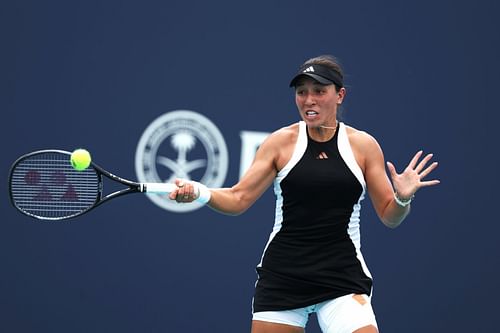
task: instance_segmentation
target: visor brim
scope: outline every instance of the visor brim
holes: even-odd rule
[[[313,73],[300,73],[294,77],[290,83],[290,87],[294,87],[297,85],[297,81],[301,78],[305,76],[309,77],[313,79],[323,85],[328,85],[333,84],[333,82],[323,77]]]

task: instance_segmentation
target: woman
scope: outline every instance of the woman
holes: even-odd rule
[[[295,88],[295,99],[302,121],[280,129],[270,135],[258,149],[253,164],[239,182],[231,188],[209,189],[200,183],[176,180],[177,188],[169,197],[180,202],[202,201],[221,213],[238,215],[249,208],[272,183],[277,198],[275,224],[257,269],[258,277],[253,304],[252,333],[303,333],[309,314],[316,311],[322,332],[352,332],[361,333],[378,332],[375,318],[370,302],[372,279],[360,251],[359,214],[363,197],[368,193],[378,216],[385,225],[391,228],[397,227],[409,213],[411,201],[416,191],[422,187],[438,184],[438,180],[422,181],[437,166],[437,162],[430,163],[433,154],[417,153],[403,172],[398,175],[393,164],[387,162],[391,182],[385,171],[383,152],[375,139],[368,134],[337,121],[337,112],[346,95],[341,68],[333,56],[321,56],[306,61],[289,85]]]

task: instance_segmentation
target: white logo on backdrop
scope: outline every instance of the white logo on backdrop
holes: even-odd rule
[[[209,187],[221,187],[225,181],[229,161],[227,147],[221,132],[209,119],[198,113],[186,110],[180,110],[166,113],[154,120],[145,130],[139,141],[135,157],[135,167],[139,182],[173,182],[177,178],[199,181]],[[170,200],[166,195],[152,194],[147,196],[157,205],[170,211],[181,212],[186,212],[198,209],[202,205],[197,203],[185,204],[180,204]]]

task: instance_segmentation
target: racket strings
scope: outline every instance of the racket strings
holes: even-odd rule
[[[82,171],[75,170],[71,165],[67,154],[55,152],[45,152],[32,155],[18,162],[11,173],[11,193],[14,204],[21,210],[29,215],[51,219],[58,219],[78,214],[90,208],[97,200],[99,193],[99,178],[95,171],[92,167]]]

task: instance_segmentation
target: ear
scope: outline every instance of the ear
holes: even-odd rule
[[[347,92],[345,88],[343,87],[337,92],[338,98],[337,104],[339,105],[342,104],[344,98]]]

